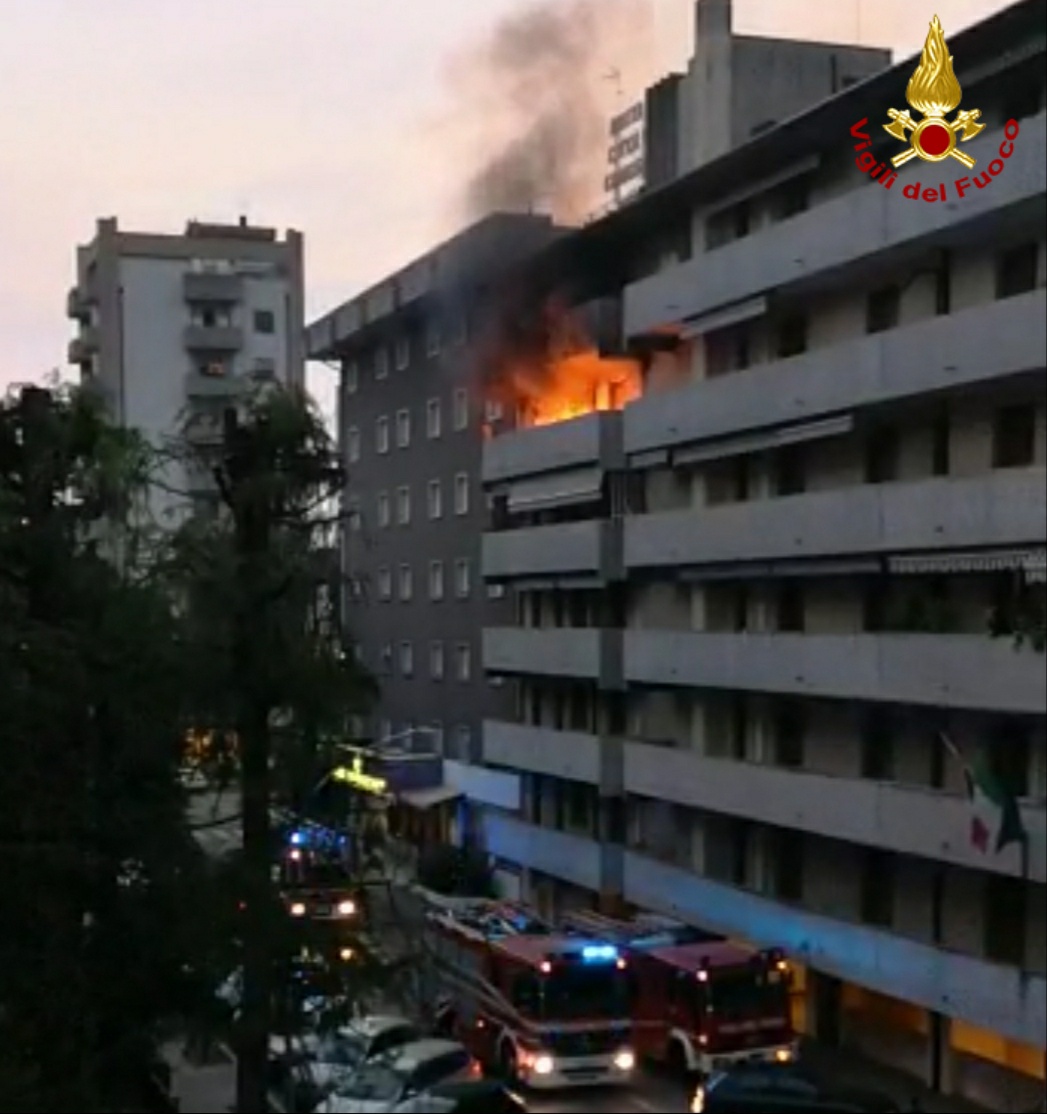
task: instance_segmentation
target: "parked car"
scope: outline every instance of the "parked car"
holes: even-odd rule
[[[419,1107],[419,1113],[434,1114],[527,1114],[528,1109],[523,1100],[502,1082],[491,1080],[443,1084],[432,1088],[425,1105]]]
[[[462,1045],[451,1041],[431,1038],[406,1045],[380,1058],[371,1060],[354,1073],[339,1080],[330,1093],[316,1108],[316,1114],[420,1114],[433,1109],[433,1089],[444,1084],[479,1080],[483,1077],[480,1065]]]
[[[803,1063],[773,1064],[769,1063],[739,1066],[730,1071],[715,1074],[697,1088],[691,1107],[692,1114],[743,1114],[750,1111],[765,1114],[785,1114],[789,1112],[840,1114],[887,1114],[903,1110],[894,1100],[873,1092],[836,1086],[821,1079]]]
[[[403,1018],[391,1016],[367,1016],[337,1027],[328,1032],[307,1033],[291,1038],[276,1035],[270,1039],[270,1087],[277,1095],[289,1100],[296,1110],[312,1110],[342,1078],[355,1072],[368,1061],[385,1056],[406,1045],[423,1039],[423,1034],[417,1026]]]

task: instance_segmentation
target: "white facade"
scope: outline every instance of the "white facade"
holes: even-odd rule
[[[515,589],[518,625],[485,632],[485,668],[517,685],[517,720],[485,725],[484,759],[519,788],[520,808],[509,810],[482,796],[486,843],[504,869],[515,863],[530,896],[561,905],[602,898],[670,913],[759,945],[784,947],[797,966],[796,1021],[801,1030],[905,1068],[938,1088],[1004,1111],[1030,1108],[1042,1093],[1047,1022],[1047,692],[1043,656],[988,633],[993,622],[1006,630],[1042,597],[1047,520],[1047,270],[1043,42],[1037,71],[983,63],[977,102],[989,127],[968,149],[984,169],[999,149],[1017,92],[1023,94],[1018,140],[1003,172],[975,196],[935,206],[900,195],[907,180],[934,181],[936,168],[921,166],[888,192],[829,150],[797,151],[792,183],[780,164],[768,168],[769,187],[745,165],[746,188],[696,187],[689,261],[664,265],[624,290],[624,334],[648,359],[647,393],[623,411],[496,438],[485,453],[484,481],[500,515],[484,546],[484,576]],[[971,758],[983,749],[1019,800],[1029,848],[984,854],[972,845],[963,771],[941,736]],[[783,216],[776,191],[802,185],[804,202]],[[724,239],[724,211],[742,203],[747,217]],[[730,153],[709,181],[730,182]]]
[[[69,360],[80,367],[82,381],[101,393],[115,419],[142,432],[160,450],[173,444],[186,431],[201,448],[218,442],[222,409],[257,384],[274,381],[304,386],[302,239],[293,231],[281,242],[274,231],[250,226],[189,224],[184,235],[176,236],[121,231],[115,220],[100,220],[94,241],[78,250],[78,280],[68,296],[68,315],[79,323],[79,334],[70,344]],[[205,471],[184,460],[172,460],[154,492],[151,511],[160,521],[195,498],[210,499],[214,494]]]

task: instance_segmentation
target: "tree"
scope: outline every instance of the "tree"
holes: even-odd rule
[[[331,561],[329,505],[344,489],[343,469],[314,405],[298,390],[273,387],[224,412],[221,450],[209,449],[187,439],[183,453],[213,477],[215,490],[211,513],[195,515],[175,536],[169,566],[173,589],[185,606],[194,675],[191,690],[198,724],[234,738],[242,806],[243,849],[239,885],[245,908],[241,923],[243,987],[241,1019],[238,1034],[238,1111],[264,1110],[269,1033],[272,1029],[276,946],[286,915],[273,893],[271,811],[274,803],[297,799],[331,762],[330,745],[345,729],[348,716],[365,708],[374,685],[343,647],[336,612],[330,605]]]
[[[135,1085],[155,1052],[155,1034],[170,1002],[180,998],[189,942],[187,910],[198,864],[186,831],[175,744],[182,725],[181,649],[177,623],[164,589],[144,561],[112,560],[136,552],[130,511],[145,489],[150,454],[136,437],[111,427],[90,397],[74,391],[27,388],[0,403],[0,718],[3,761],[0,765],[0,1050],[0,1110],[101,1111],[138,1101]]]

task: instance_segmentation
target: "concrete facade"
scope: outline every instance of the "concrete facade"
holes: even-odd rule
[[[484,220],[312,323],[305,334],[309,355],[340,367],[339,443],[349,476],[343,502],[349,517],[341,540],[344,620],[363,663],[375,674],[382,691],[373,722],[358,729],[376,739],[424,728],[443,754],[464,763],[479,757],[483,718],[507,712],[509,692],[483,675],[480,631],[511,615],[504,592],[484,585],[481,572],[483,527],[488,515],[480,475],[485,417],[474,346],[486,312],[485,291],[506,267],[555,239],[557,228],[545,217],[497,215]]]
[[[216,225],[190,221],[183,236],[125,231],[111,218],[99,220],[93,241],[77,249],[77,281],[67,295],[67,315],[78,324],[78,334],[69,345],[69,361],[78,365],[82,383],[99,392],[116,421],[139,429],[158,450],[187,435],[196,444],[217,443],[221,410],[255,385],[273,381],[304,386],[304,309],[303,242],[299,232],[289,231],[281,241],[274,230],[239,224]],[[154,490],[151,509],[155,517],[165,520],[195,499],[210,500],[216,496],[209,478],[189,461],[173,458],[163,471],[163,487]]]
[[[496,438],[485,453],[484,480],[498,510],[484,544],[485,574],[514,591],[517,629],[498,623],[485,633],[485,667],[515,686],[515,717],[485,724],[484,755],[513,809],[476,797],[488,848],[534,900],[560,908],[603,896],[678,915],[731,936],[786,948],[796,968],[796,1024],[825,1043],[851,1046],[920,1077],[936,1089],[1002,1110],[1030,1109],[1042,1095],[1047,1014],[1047,810],[1047,694],[1042,657],[1013,638],[1022,615],[1043,606],[1047,512],[1047,302],[1044,33],[1037,4],[1019,4],[950,42],[965,97],[990,127],[967,147],[983,171],[1018,124],[1013,150],[986,188],[937,206],[903,196],[905,183],[933,181],[933,167],[908,168],[889,192],[855,167],[849,128],[901,99],[912,61],[780,125],[577,238],[636,264],[624,291],[624,337],[646,363],[646,393],[622,412]],[[983,754],[1019,801],[1029,849],[982,853],[972,844],[963,766],[955,755]],[[651,251],[663,228],[690,227],[689,260]],[[748,210],[736,236],[723,239],[723,212],[742,203]],[[786,185],[804,203],[784,217],[776,193]]]

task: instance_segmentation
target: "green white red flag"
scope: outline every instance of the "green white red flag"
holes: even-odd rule
[[[983,854],[997,854],[1012,844],[1020,844],[1027,838],[1017,800],[994,771],[985,748],[980,748],[973,763],[969,763],[948,736],[943,733],[941,737],[944,745],[963,767],[971,813],[969,836],[971,846]]]

